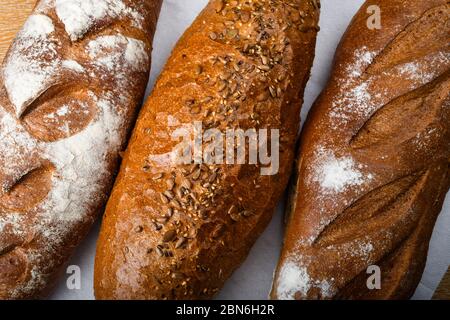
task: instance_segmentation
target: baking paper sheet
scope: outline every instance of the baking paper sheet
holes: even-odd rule
[[[219,299],[267,299],[271,287],[272,277],[279,255],[283,234],[283,201],[278,207],[272,222],[265,232],[255,245],[247,259],[228,281],[223,289],[217,297]],[[364,0],[322,0],[321,27],[318,40],[315,60],[311,79],[306,89],[305,102],[302,113],[302,120],[304,120],[311,105],[319,93],[325,86],[332,64],[333,56],[341,37],[353,16],[362,4]],[[176,42],[207,2],[207,0],[164,0],[154,44],[152,71],[147,93],[151,91],[156,79]],[[450,199],[447,199],[435,229],[431,243],[426,269],[421,282],[415,294],[413,299],[429,299],[442,278],[450,263]],[[51,299],[93,299],[93,267],[95,251],[95,245],[99,229],[98,222],[84,243],[80,246],[71,260],[69,265],[76,265],[80,267],[82,279],[80,290],[68,290],[66,283],[68,275],[64,275],[53,294]]]

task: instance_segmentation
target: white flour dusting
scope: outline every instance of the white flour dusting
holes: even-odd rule
[[[59,116],[64,116],[68,114],[69,110],[68,105],[64,105],[62,106],[57,110],[56,114]]]
[[[122,118],[116,113],[110,99],[104,98],[98,99],[94,94],[90,93],[100,112],[97,119],[81,132],[69,138],[45,146],[44,156],[56,166],[58,175],[53,177],[53,185],[50,193],[41,210],[43,212],[52,212],[55,220],[74,220],[82,218],[88,208],[96,202],[96,195],[100,194],[102,181],[108,174],[106,165],[106,157],[109,152],[116,153],[120,145],[119,130],[122,125]]]
[[[73,60],[65,60],[62,62],[62,66],[65,68],[81,73],[85,71],[84,67],[82,66],[77,62]]]
[[[55,0],[56,13],[65,26],[66,31],[69,35],[72,41],[78,40],[86,34],[96,22],[107,17],[115,18],[122,17],[127,17],[131,19],[135,27],[142,28],[143,17],[137,12],[126,6],[123,1],[119,0]]]
[[[306,267],[292,261],[286,261],[281,269],[279,278],[278,278],[276,291],[278,300],[294,300],[297,294],[299,298],[306,298],[309,291],[313,288],[318,289],[322,298],[332,297],[332,286],[330,282],[326,280],[315,280],[311,278]]]
[[[306,295],[310,288],[310,278],[306,268],[297,266],[294,262],[288,261],[282,266],[279,277],[278,281],[277,290],[278,299],[283,300],[294,300],[296,292],[299,292]]]
[[[136,70],[141,71],[145,70],[149,62],[149,58],[145,49],[145,45],[142,41],[120,35],[116,35],[102,36],[90,42],[89,42],[87,50],[90,57],[98,66],[102,66],[111,71],[114,71],[123,58],[125,58],[125,63]],[[122,50],[118,51],[117,49],[120,49],[125,47],[124,54]]]
[[[372,243],[368,242],[362,242],[355,246],[356,255],[364,257],[367,259],[372,251],[374,250],[374,247]]]
[[[22,223],[24,219],[23,215],[18,215],[14,213],[8,213],[10,214],[1,215],[0,218],[0,233],[3,233],[6,226],[9,226],[13,228],[11,231],[14,234],[20,236],[24,234],[24,230],[22,227]],[[1,252],[4,247],[4,245],[1,241],[1,236],[0,238],[0,250]]]
[[[19,116],[24,112],[28,103],[46,88],[59,63],[59,60],[56,52],[57,44],[52,36],[54,29],[52,21],[47,16],[41,15],[32,15],[24,26],[12,48],[11,53],[7,58],[3,73],[5,86],[9,97],[16,110],[16,115]],[[46,61],[40,58],[46,56]]]
[[[0,163],[2,166],[2,171],[6,177],[8,177],[13,180],[17,180],[21,178],[23,174],[22,170],[20,168],[26,167],[28,162],[28,157],[33,156],[38,142],[30,136],[24,128],[18,125],[18,121],[11,115],[0,108]],[[7,185],[5,181],[1,181],[3,182],[1,186],[3,193],[11,186]],[[27,157],[22,156],[27,154]]]
[[[33,38],[37,39],[38,38],[45,38],[55,30],[52,20],[48,17],[44,15],[31,15],[25,23],[21,35],[22,37]]]
[[[374,112],[376,105],[372,101],[372,96],[368,90],[370,83],[368,82],[364,82],[356,86],[349,88],[341,97],[334,100],[333,103],[333,108],[330,115],[334,121],[333,125],[334,129],[339,127],[338,123],[345,124],[356,114],[360,115],[361,117],[365,118]]]
[[[382,92],[378,92],[374,96],[370,91],[370,87],[375,77],[363,80],[360,77],[366,69],[373,61],[377,54],[376,52],[369,51],[367,47],[363,47],[355,51],[353,62],[347,67],[345,80],[340,83],[341,92],[333,101],[332,107],[330,114],[333,129],[341,128],[357,115],[361,119],[366,119],[386,103],[386,94]],[[411,81],[410,90],[413,90],[425,84],[430,82],[438,76],[438,71],[441,67],[448,64],[450,60],[450,52],[439,52],[426,57],[420,62],[407,62],[394,67],[392,69],[383,71],[381,75],[386,76],[397,77],[401,76],[403,81]]]
[[[305,298],[319,291],[323,297],[332,297],[337,291],[337,287],[345,284],[360,272],[364,272],[368,266],[378,261],[380,253],[395,236],[389,231],[383,232],[382,240],[373,242],[371,236],[364,237],[357,235],[352,239],[347,239],[323,248],[312,246],[318,235],[307,236],[315,232],[319,233],[329,226],[341,212],[329,208],[337,203],[340,209],[342,205],[349,207],[355,199],[335,201],[330,196],[350,190],[362,195],[369,183],[374,179],[374,175],[366,172],[368,168],[351,156],[352,151],[345,153],[346,145],[338,154],[321,146],[314,154],[312,174],[307,178],[309,182],[317,183],[320,187],[320,197],[317,201],[319,209],[312,214],[303,218],[316,223],[308,229],[315,229],[302,235],[280,269],[275,288],[279,299]],[[448,69],[450,54],[448,50],[433,53],[426,57],[415,57],[413,61],[401,61],[399,65],[389,66],[374,74],[362,74],[373,61],[379,52],[372,52],[366,46],[355,51],[352,61],[344,66],[345,73],[335,85],[338,92],[334,97],[329,112],[329,124],[334,131],[342,130],[344,134],[360,129],[362,124],[369,119],[372,114],[400,95],[415,90],[432,81]],[[421,132],[417,137],[418,143],[416,147],[427,148],[426,144],[437,129],[431,128],[425,132]],[[322,279],[324,271],[329,268],[341,276],[346,271],[355,272],[351,277],[344,276],[340,279]],[[395,92],[386,86],[385,91],[379,89],[379,83],[385,84],[391,82],[398,85],[402,89]],[[333,203],[322,206],[321,202],[328,200]],[[323,261],[327,262],[328,268],[320,265]],[[312,208],[308,204],[304,208]],[[314,250],[311,255],[309,249]]]
[[[347,75],[352,79],[356,79],[360,77],[376,56],[375,52],[370,51],[369,52],[367,47],[363,47],[355,51],[354,56],[354,64],[349,66],[347,69]]]
[[[107,96],[98,99],[93,93],[89,93],[99,110],[97,117],[89,126],[79,133],[69,138],[52,143],[39,142],[21,127],[20,123],[9,114],[0,109],[0,148],[1,152],[0,159],[5,173],[18,178],[24,173],[16,169],[21,165],[25,166],[27,161],[27,157],[39,150],[42,158],[47,159],[56,166],[56,173],[53,177],[53,185],[49,194],[37,210],[47,216],[54,221],[74,221],[82,219],[87,207],[93,204],[101,190],[101,183],[109,174],[106,167],[106,157],[109,152],[116,153],[121,143],[120,129],[123,125],[123,118],[115,111],[112,99]],[[61,114],[66,113],[64,106],[57,111]]]
[[[365,46],[360,49],[355,51],[353,64],[350,64],[347,70],[347,76],[343,82],[340,85],[342,89],[342,93],[333,100],[332,108],[330,112],[330,116],[332,120],[332,127],[336,129],[347,123],[356,114],[366,117],[371,114],[372,114],[376,106],[373,102],[373,98],[369,92],[370,81],[364,81],[358,84],[360,77],[373,60],[377,53],[368,50]]]
[[[149,59],[145,49],[145,45],[144,42],[131,38],[127,38],[127,45],[125,53],[125,60],[132,66],[141,70],[149,63]]]
[[[359,186],[373,179],[373,174],[364,175],[361,170],[361,166],[356,164],[354,160],[349,156],[338,158],[330,151],[321,147],[316,152],[315,168],[312,180],[320,185],[322,190],[337,193],[344,191],[347,188],[351,186]]]
[[[428,65],[434,66],[431,71],[426,71],[423,67],[423,63],[416,62],[412,62],[406,63],[397,67],[396,71],[407,79],[412,81],[416,84],[423,85],[430,82],[438,76],[438,72],[439,68],[436,67],[439,65],[448,65],[450,61],[450,53],[440,52],[435,55],[426,58]]]

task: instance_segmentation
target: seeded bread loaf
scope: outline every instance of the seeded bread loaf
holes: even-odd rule
[[[349,27],[336,53],[334,70],[326,88],[313,107],[302,134],[295,182],[288,212],[288,222],[282,255],[276,273],[271,297],[275,299],[405,299],[412,295],[420,279],[424,268],[430,237],[450,182],[448,163],[450,156],[450,42],[450,6],[447,0],[371,0],[366,2]],[[367,8],[373,5],[380,7],[382,28],[371,30],[367,27]],[[380,279],[381,289],[376,284]]]
[[[313,60],[320,2],[307,0],[276,1],[272,0],[212,0],[179,41],[141,114],[124,157],[124,161],[107,207],[98,244],[95,268],[95,294],[98,299],[206,299],[213,296],[245,258],[257,238],[271,219],[275,206],[286,186],[292,167],[303,93]],[[258,165],[206,163],[181,165],[176,161],[179,141],[172,139],[177,130],[193,125],[195,121],[202,121],[203,129],[214,128],[223,133],[228,129],[279,129],[281,137],[280,167],[277,175],[262,176]]]
[[[38,298],[45,295],[73,250],[87,232],[106,201],[118,163],[118,155],[124,144],[145,90],[150,66],[151,41],[160,7],[160,1],[96,0],[47,0],[40,1],[13,43],[4,61],[0,77],[0,299]]]

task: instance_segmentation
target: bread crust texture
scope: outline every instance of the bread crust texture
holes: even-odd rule
[[[449,187],[450,127],[450,93],[449,1],[441,0],[406,1],[402,0],[368,0],[354,18],[336,52],[334,67],[329,83],[312,108],[302,133],[300,147],[287,217],[287,226],[283,249],[275,276],[271,298],[276,299],[406,299],[412,296],[422,276],[432,231]],[[367,28],[368,8],[376,5],[381,11],[382,29]],[[379,287],[374,279],[379,276]]]
[[[234,271],[244,260],[253,244],[269,222],[288,181],[292,168],[303,94],[313,60],[319,15],[319,1],[293,0],[284,1],[272,0],[212,0],[200,14],[178,43],[167,63],[140,115],[107,208],[98,243],[95,267],[95,294],[97,299],[208,299],[215,295]],[[223,133],[228,129],[278,129],[280,134],[280,165],[276,175],[262,175],[258,164],[197,163],[180,165],[172,160],[179,142],[173,139],[173,134],[177,129],[192,125],[196,121],[202,122],[203,130],[214,128]]]
[[[81,242],[106,203],[119,163],[119,153],[124,147],[146,88],[150,66],[151,43],[162,1],[138,0],[103,0],[93,1],[71,0],[41,0],[37,5],[11,46],[3,63],[0,76],[0,299],[32,299],[46,296],[77,245]]]

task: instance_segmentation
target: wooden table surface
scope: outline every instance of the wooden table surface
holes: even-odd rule
[[[450,300],[450,266],[449,268],[441,283],[437,289],[434,295],[433,299],[438,300]]]
[[[32,10],[37,0],[0,0],[0,61],[3,61],[4,56],[9,47],[10,43],[22,26],[24,22]]]

